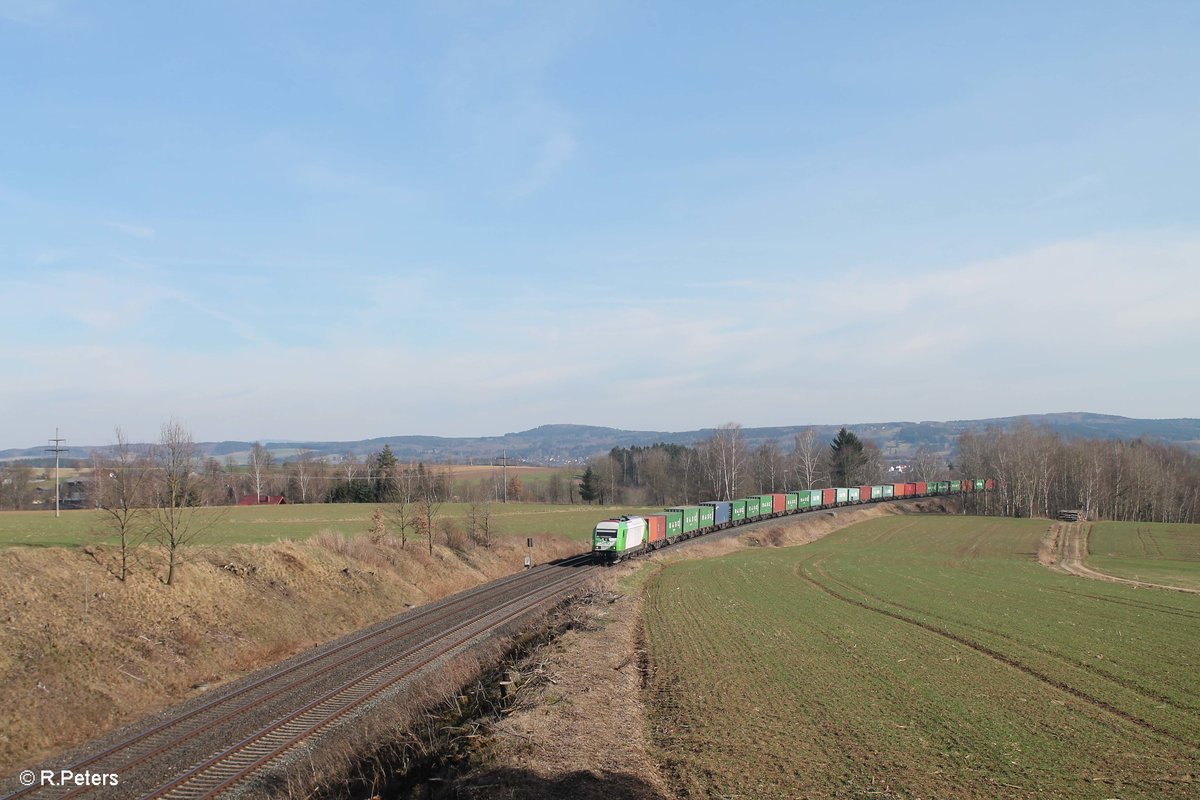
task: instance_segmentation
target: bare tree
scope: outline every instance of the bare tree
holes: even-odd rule
[[[406,547],[407,540],[410,533],[417,534],[420,528],[416,498],[413,492],[411,483],[407,479],[409,470],[405,469],[400,476],[401,480],[395,493],[391,513],[395,530],[399,533],[402,550]]]
[[[14,462],[0,468],[0,505],[16,510],[27,507],[30,503],[33,491],[31,485],[33,478],[33,469],[26,465]]]
[[[255,489],[256,502],[260,502],[262,497],[268,493],[265,489],[269,478],[268,471],[274,460],[272,454],[259,442],[255,442],[248,457],[248,462]]]
[[[167,585],[173,584],[176,568],[183,561],[185,549],[194,545],[218,520],[212,513],[204,514],[199,505],[201,501],[200,489],[195,478],[198,454],[190,432],[179,422],[173,419],[162,425],[159,443],[154,452],[154,501],[149,522],[151,535],[164,551],[167,565],[164,581]]]
[[[482,497],[483,491],[473,492],[468,508],[467,520],[472,541],[485,547],[490,547],[490,532],[492,508],[491,504]]]
[[[800,483],[799,488],[810,489],[815,487],[821,480],[821,468],[824,446],[819,440],[815,429],[809,427],[795,435],[792,455],[797,476]]]
[[[719,426],[710,438],[701,443],[700,448],[706,473],[713,492],[718,500],[728,500],[737,496],[741,469],[746,459],[746,448],[741,424],[731,422]]]
[[[118,556],[116,565],[106,564],[106,569],[121,581],[125,581],[129,574],[134,552],[149,534],[149,516],[145,505],[148,499],[150,471],[146,458],[132,450],[122,430],[119,426],[116,430],[117,443],[107,455],[95,455],[93,459],[93,499],[101,516],[102,536],[117,538]]]
[[[433,554],[433,543],[435,528],[435,521],[440,512],[445,496],[446,477],[444,473],[436,473],[432,469],[420,471],[417,483],[416,511],[419,526],[422,532],[427,536],[429,553]]]
[[[314,453],[310,450],[302,449],[297,454],[294,464],[294,472],[301,503],[307,503],[311,487],[315,479]]]
[[[945,471],[944,460],[934,453],[925,445],[920,445],[915,453],[912,464],[917,479],[924,482],[936,481],[941,480],[942,476]]]

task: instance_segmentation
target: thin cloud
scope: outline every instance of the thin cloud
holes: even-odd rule
[[[147,241],[154,241],[156,233],[154,228],[147,226],[115,221],[108,221],[105,225],[111,229],[132,237]]]

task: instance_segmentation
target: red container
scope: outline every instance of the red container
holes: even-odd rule
[[[905,483],[906,491],[906,496],[915,496],[917,493],[917,485],[914,481],[913,483]]]
[[[868,502],[871,498],[871,485],[866,485],[864,486],[859,486],[860,498],[860,502]]]
[[[772,499],[772,509],[773,513],[781,513],[785,511],[786,505],[786,495],[782,493],[776,493],[771,495]]]
[[[900,483],[902,484],[893,484],[893,497],[898,498],[905,497],[907,493],[907,484]]]
[[[665,540],[666,536],[666,515],[649,515],[645,517],[647,524],[647,541],[652,544]]]
[[[996,487],[995,479],[985,479],[985,491],[994,491]]]
[[[920,495],[926,495],[928,492],[927,482],[919,481],[914,484],[915,488],[915,494]]]
[[[962,492],[973,492],[974,488],[974,484],[972,479],[963,479],[961,482]]]
[[[822,505],[834,505],[836,502],[836,490],[832,488],[828,488],[826,489],[822,489]]]

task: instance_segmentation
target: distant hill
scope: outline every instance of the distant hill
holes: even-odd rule
[[[713,428],[679,432],[635,431],[587,425],[557,424],[499,436],[479,437],[394,436],[355,441],[317,442],[263,442],[279,460],[287,460],[303,449],[334,459],[348,454],[362,457],[379,451],[387,443],[401,461],[418,460],[437,462],[490,463],[505,454],[512,464],[519,462],[550,465],[575,463],[616,446],[650,445],[657,442],[692,444],[711,436]],[[1047,427],[1068,437],[1162,440],[1200,454],[1200,419],[1136,419],[1117,416],[1076,412],[973,420],[844,424],[861,437],[875,441],[890,460],[905,460],[923,445],[937,452],[950,453],[960,433],[996,427],[1006,430],[1022,423]],[[772,440],[789,450],[794,435],[811,426],[822,439],[831,439],[842,423],[830,425],[768,427],[743,429],[751,447]],[[198,443],[203,455],[244,462],[253,442],[226,441]],[[0,450],[0,460],[29,459],[45,463],[44,447]],[[96,447],[71,445],[71,459],[86,459]]]

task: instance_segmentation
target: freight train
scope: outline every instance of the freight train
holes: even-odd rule
[[[594,559],[600,563],[610,564],[628,557],[652,551],[680,541],[735,526],[799,513],[865,503],[990,491],[995,490],[995,479],[976,478],[947,481],[902,483],[802,490],[751,496],[730,501],[712,501],[690,506],[670,507],[660,513],[643,516],[623,516],[598,522],[593,532],[592,549]]]

